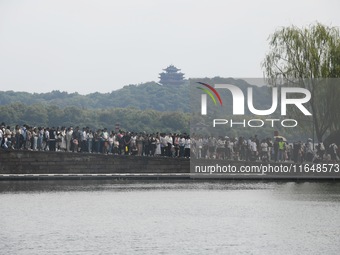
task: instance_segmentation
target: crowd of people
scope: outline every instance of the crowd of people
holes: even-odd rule
[[[308,139],[304,144],[300,141],[293,143],[289,143],[282,137],[278,137],[259,139],[256,135],[247,139],[243,137],[236,138],[207,136],[195,135],[190,138],[189,134],[163,133],[158,132],[150,134],[143,132],[129,132],[120,130],[110,131],[106,128],[93,130],[88,127],[79,128],[79,127],[33,127],[26,125],[21,126],[17,125],[13,128],[2,123],[0,129],[0,144],[2,149],[9,150],[58,151],[88,153],[97,153],[119,155],[156,156],[195,158],[239,160],[248,161],[282,162],[291,161],[296,163],[326,161],[339,161],[339,148],[334,142],[325,148],[322,142],[315,146],[312,143],[312,139]]]
[[[197,158],[223,159],[247,161],[262,161],[267,162],[271,161],[276,162],[293,162],[297,163],[310,162],[339,161],[339,147],[334,143],[330,144],[326,149],[322,141],[315,146],[313,146],[312,140],[310,137],[304,144],[301,140],[293,143],[288,143],[284,137],[278,136],[271,138],[260,139],[255,135],[247,139],[243,137],[235,138],[229,138],[228,136],[215,138],[216,137],[210,136],[206,137],[193,135],[191,141],[191,153]]]
[[[22,150],[45,151],[58,151],[88,153],[96,153],[120,155],[157,156],[182,157],[190,158],[190,136],[186,134],[158,133],[148,134],[144,132],[126,132],[121,130],[115,131],[110,131],[106,128],[93,130],[88,127],[80,128],[77,125],[74,129],[72,126],[68,127],[45,127],[31,127],[27,125],[19,126],[18,124],[14,129],[2,123],[0,130],[0,140],[1,148],[6,149]]]

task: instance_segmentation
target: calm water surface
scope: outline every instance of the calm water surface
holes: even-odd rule
[[[340,254],[340,183],[334,182],[309,183],[277,182],[152,182],[94,181],[57,181],[0,181],[0,254]]]

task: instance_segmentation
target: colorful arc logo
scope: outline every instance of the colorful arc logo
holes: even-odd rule
[[[199,87],[196,87],[199,89],[203,91],[208,94],[213,101],[215,105],[217,104],[216,100],[214,96],[211,92],[213,92],[216,96],[219,101],[219,102],[222,107],[222,100],[219,94],[211,85],[201,82],[196,82],[198,83],[208,88],[208,89],[203,88]]]
[[[221,106],[222,106],[222,100],[219,94],[211,85],[201,82],[196,82],[198,83],[208,88],[208,89],[203,88],[199,87],[195,87],[205,92],[207,94],[202,94],[201,97],[201,104],[202,102],[201,109],[201,113],[202,115],[206,115],[207,113],[207,96],[208,94],[216,106],[217,102],[213,94],[214,93],[218,100]]]

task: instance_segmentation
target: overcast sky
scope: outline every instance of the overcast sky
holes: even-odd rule
[[[268,38],[278,27],[291,25],[306,26],[317,21],[326,25],[340,26],[340,1],[336,0],[256,0],[140,0],[0,0],[0,90],[8,90],[34,92],[47,92],[56,90],[86,94],[93,92],[110,92],[129,84],[137,84],[149,81],[158,81],[158,74],[168,65],[173,64],[184,72],[186,78],[211,77],[217,76],[226,77],[263,77],[261,63],[268,49]]]

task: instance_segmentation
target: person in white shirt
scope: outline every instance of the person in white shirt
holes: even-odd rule
[[[108,140],[109,145],[108,154],[112,154],[113,153],[114,139],[115,141],[114,133],[111,133],[108,139]]]
[[[338,146],[334,143],[333,143],[329,146],[330,150],[331,160],[336,161],[338,160],[337,149],[338,151]]]
[[[2,146],[3,142],[2,144],[3,139],[3,135],[4,137],[2,128],[1,126],[0,131],[0,146]]]
[[[66,131],[65,127],[62,127],[59,135],[60,137],[59,139],[61,140],[60,145],[60,150],[65,151],[66,151]]]
[[[163,134],[162,134],[160,138],[161,146],[161,155],[164,156],[168,155],[167,149],[168,143],[168,136]]]
[[[66,149],[69,153],[71,150],[71,145],[73,132],[73,128],[71,127],[69,127],[66,133]]]
[[[102,133],[103,150],[103,154],[107,154],[108,152],[109,146],[108,137],[109,139],[109,134],[107,130],[107,128],[104,128],[104,129]]]
[[[256,156],[257,152],[257,145],[254,139],[250,142],[250,147],[252,155],[252,159],[255,159],[256,161],[257,154]]]
[[[233,159],[234,157],[234,141],[229,139],[228,142],[227,146],[228,150],[228,157],[229,159]]]
[[[86,152],[87,150],[87,132],[88,134],[87,130],[89,129],[84,127],[81,133],[81,152]]]
[[[93,139],[94,138],[93,131],[89,129],[87,135],[87,149],[89,153],[92,153]]]
[[[262,140],[261,145],[260,143],[261,149],[261,156],[262,160],[268,161],[269,160],[268,155],[268,145],[266,141],[267,140]]]
[[[225,149],[225,145],[226,141],[220,137],[217,141],[216,147],[217,145],[216,152],[216,159],[223,159],[225,157],[224,153]]]
[[[196,146],[197,156],[196,154],[197,158],[202,158],[203,141],[202,137],[198,137],[197,141],[196,142]]]

